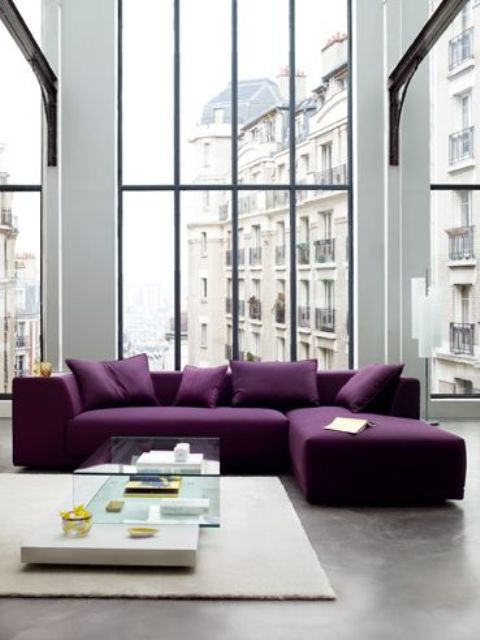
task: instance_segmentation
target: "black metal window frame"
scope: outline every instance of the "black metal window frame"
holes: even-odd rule
[[[284,184],[239,184],[238,177],[238,0],[231,0],[231,175],[231,184],[189,184],[181,182],[180,119],[181,100],[180,89],[180,32],[181,28],[180,11],[181,0],[171,0],[173,7],[174,49],[173,54],[174,79],[173,94],[174,107],[173,134],[174,141],[173,184],[123,184],[123,149],[123,111],[122,100],[123,92],[122,69],[123,44],[122,39],[123,15],[123,0],[118,0],[118,76],[117,80],[118,122],[117,174],[118,194],[118,226],[117,230],[118,252],[118,356],[123,358],[123,194],[127,192],[155,192],[163,191],[173,193],[174,199],[174,363],[176,371],[181,368],[181,193],[191,191],[223,191],[231,193],[232,317],[232,359],[239,359],[239,272],[238,268],[239,194],[246,191],[285,191],[289,193],[290,246],[290,360],[297,361],[297,316],[296,211],[297,207],[296,194],[301,191],[346,191],[348,202],[348,260],[350,276],[348,280],[348,316],[347,325],[349,344],[349,367],[353,369],[353,276],[354,263],[353,246],[353,211],[352,172],[353,166],[352,137],[352,0],[345,0],[347,7],[347,67],[347,140],[347,182],[343,184],[301,184],[296,182],[296,134],[295,120],[296,112],[295,73],[289,73],[289,182]],[[296,0],[287,0],[289,15],[289,70],[296,70]]]
[[[430,186],[430,191],[480,191],[480,184],[472,183],[432,183]],[[456,400],[480,398],[480,393],[474,394],[457,394],[435,393],[429,393],[429,396],[433,399],[451,399]]]
[[[0,185],[0,193],[38,193],[40,198],[40,254],[39,258],[40,270],[40,334],[39,338],[40,348],[40,357],[43,361],[44,353],[44,319],[43,296],[43,215],[42,180],[42,184],[10,184]],[[12,393],[0,393],[0,400],[11,400],[12,397]]]

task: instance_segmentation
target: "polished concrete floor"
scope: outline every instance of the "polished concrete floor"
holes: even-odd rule
[[[480,423],[473,422],[441,424],[466,438],[468,450],[468,472],[466,498],[463,502],[427,507],[320,507],[307,504],[290,478],[283,478],[293,503],[338,595],[337,602],[288,602],[168,601],[41,599],[0,599],[0,640],[90,640],[94,638],[125,640],[177,639],[208,640],[306,640],[312,638],[326,640],[480,640]],[[10,424],[5,420],[0,425],[0,471],[10,471]]]

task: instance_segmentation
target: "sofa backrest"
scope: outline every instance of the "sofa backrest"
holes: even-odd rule
[[[420,385],[418,379],[402,377],[385,395],[385,402],[375,403],[368,407],[368,411],[375,413],[380,413],[412,418],[418,418],[420,410]],[[317,371],[317,381],[320,405],[335,405],[335,399],[339,390],[352,376],[356,372],[353,370],[340,370],[336,371]],[[178,371],[151,372],[152,379],[156,394],[160,404],[168,406],[173,404],[182,378],[182,373]],[[218,406],[231,406],[233,393],[231,373],[228,373],[223,387],[219,397]]]

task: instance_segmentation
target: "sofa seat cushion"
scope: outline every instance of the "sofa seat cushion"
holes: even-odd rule
[[[269,409],[258,409],[222,407],[212,408],[186,407],[125,407],[91,411],[79,414],[69,421],[67,429],[67,450],[75,459],[82,460],[89,456],[107,439],[112,436],[204,437],[219,437],[221,441],[221,473],[278,473],[288,469],[288,420],[282,413]]]
[[[309,501],[316,502],[333,499],[360,500],[413,500],[461,499],[463,495],[466,461],[465,444],[462,438],[419,420],[363,413],[352,413],[346,408],[328,406],[290,411],[287,415],[290,421],[289,444],[292,468],[299,484]],[[322,428],[338,416],[369,419],[375,424],[355,436]]]

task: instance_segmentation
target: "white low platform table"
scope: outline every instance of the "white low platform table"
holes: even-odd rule
[[[82,538],[69,538],[62,533],[59,520],[52,520],[52,525],[43,527],[21,546],[21,562],[31,564],[117,565],[144,566],[162,566],[191,567],[195,565],[199,539],[199,525],[167,525],[159,526],[159,533],[151,538],[134,539],[128,536],[128,524],[94,524],[89,534]]]

